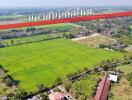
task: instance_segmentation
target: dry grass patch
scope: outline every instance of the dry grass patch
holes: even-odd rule
[[[82,37],[74,39],[73,40],[73,41],[77,41],[84,44],[88,46],[95,47],[101,44],[107,45],[111,45],[116,43],[117,41],[116,40],[105,36],[97,33],[98,34],[94,34],[90,36]]]
[[[129,53],[132,53],[132,46],[125,48],[124,50]]]
[[[131,96],[132,92],[132,86],[130,86],[128,81],[123,77],[123,79],[122,77],[118,84],[115,84],[112,86],[110,94],[112,96],[108,99],[111,100],[132,100],[132,94]]]

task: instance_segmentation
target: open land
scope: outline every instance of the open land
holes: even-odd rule
[[[131,64],[129,65],[122,65],[117,67],[118,70],[122,71],[124,75],[123,75],[121,79],[120,79],[118,84],[113,84],[111,88],[110,94],[111,94],[109,98],[109,100],[131,100],[132,98],[132,94],[131,96],[132,91],[132,87],[129,82],[126,78],[126,76],[127,74],[132,72],[132,65]]]
[[[105,36],[98,33],[94,34],[90,36],[87,36],[73,39],[73,41],[77,41],[81,43],[91,47],[95,47],[101,44],[107,45],[111,45],[116,43],[117,41],[116,40]]]
[[[87,67],[92,70],[94,64],[98,63],[104,60],[115,58],[122,58],[123,54],[119,52],[113,51],[108,51],[101,49],[99,49],[89,48],[85,46],[75,42],[69,41],[71,40],[61,39],[56,39],[52,40],[30,44],[26,44],[18,46],[14,46],[2,48],[0,50],[0,59],[1,57],[0,63],[5,69],[9,71],[9,73],[15,80],[19,81],[18,88],[23,89],[29,92],[34,91],[38,90],[37,89],[36,85],[41,83],[45,85],[46,86],[50,86],[55,83],[56,79],[56,78],[61,77],[67,75],[71,73],[74,73],[79,70],[83,69],[83,67]]]

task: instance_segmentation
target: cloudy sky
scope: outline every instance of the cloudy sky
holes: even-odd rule
[[[85,6],[90,6],[88,7],[97,6],[132,6],[132,0],[0,0],[0,7],[53,7],[68,6],[78,6],[76,5]]]

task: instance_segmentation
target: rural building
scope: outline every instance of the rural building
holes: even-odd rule
[[[117,75],[109,74],[108,78],[109,78],[110,81],[117,82],[118,80],[118,76]]]

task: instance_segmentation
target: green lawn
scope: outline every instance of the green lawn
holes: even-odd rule
[[[8,47],[4,48],[0,48],[0,64],[4,66],[5,69],[9,71],[9,73],[15,80],[19,80],[20,82],[18,86],[20,88],[24,89],[29,92],[32,91],[36,91],[36,85],[42,83],[47,86],[51,86],[55,82],[56,78],[64,76],[68,74],[73,73],[83,68],[83,67],[88,66],[90,70],[94,67],[92,67],[95,63],[99,63],[103,60],[115,58],[122,58],[124,54],[114,51],[108,51],[100,49],[89,48],[85,46],[75,42],[70,41],[72,40],[59,39],[55,39],[53,40],[52,40],[40,42],[29,44],[24,44],[24,45]]]

